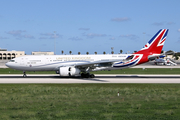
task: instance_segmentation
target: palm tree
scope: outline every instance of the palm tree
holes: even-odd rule
[[[103,54],[105,55],[106,53],[104,50]]]
[[[87,56],[89,53],[90,52],[86,52]]]
[[[123,51],[124,50],[120,50],[121,55]]]
[[[137,51],[134,51],[135,54]]]
[[[97,54],[97,52],[94,53]]]
[[[64,52],[62,49],[61,53],[63,54]]]
[[[70,54],[72,54],[72,51],[69,51]]]
[[[113,54],[114,54],[114,51],[110,52]]]
[[[80,52],[78,52],[78,55],[80,55]]]
[[[177,54],[174,54],[175,60],[178,60],[179,58]]]

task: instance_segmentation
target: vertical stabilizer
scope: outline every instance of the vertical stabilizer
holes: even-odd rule
[[[133,54],[160,54],[162,50],[164,43],[165,42],[168,31],[168,29],[160,29],[149,41],[141,50]]]

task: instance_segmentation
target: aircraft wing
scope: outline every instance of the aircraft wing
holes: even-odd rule
[[[89,67],[93,68],[103,66],[113,66],[111,65],[115,62],[122,61],[122,59],[118,59],[114,60],[115,59],[111,60],[104,60],[94,61],[90,62],[92,61],[87,61],[82,63],[78,63],[74,65],[75,67],[80,68],[84,68]]]

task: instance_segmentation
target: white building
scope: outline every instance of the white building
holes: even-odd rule
[[[32,52],[32,55],[54,55],[54,52]]]
[[[11,51],[7,51],[6,49],[0,49],[0,60],[9,60],[17,57],[24,56],[25,55],[25,51],[13,51],[15,50]]]

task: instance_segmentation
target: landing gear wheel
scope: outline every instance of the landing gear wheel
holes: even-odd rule
[[[25,70],[23,73],[23,77],[27,77]]]
[[[90,74],[88,72],[86,75],[85,73],[85,78],[89,78],[90,76]]]
[[[84,78],[85,76],[84,72],[83,74],[82,72],[81,77]]]
[[[88,73],[82,73],[81,76],[83,78],[89,78],[90,74]]]
[[[23,77],[27,77],[27,75],[23,75]]]
[[[82,73],[81,76],[83,78],[94,78],[96,76],[94,74],[84,73]]]
[[[90,78],[94,78],[96,76],[94,74],[90,74]]]

